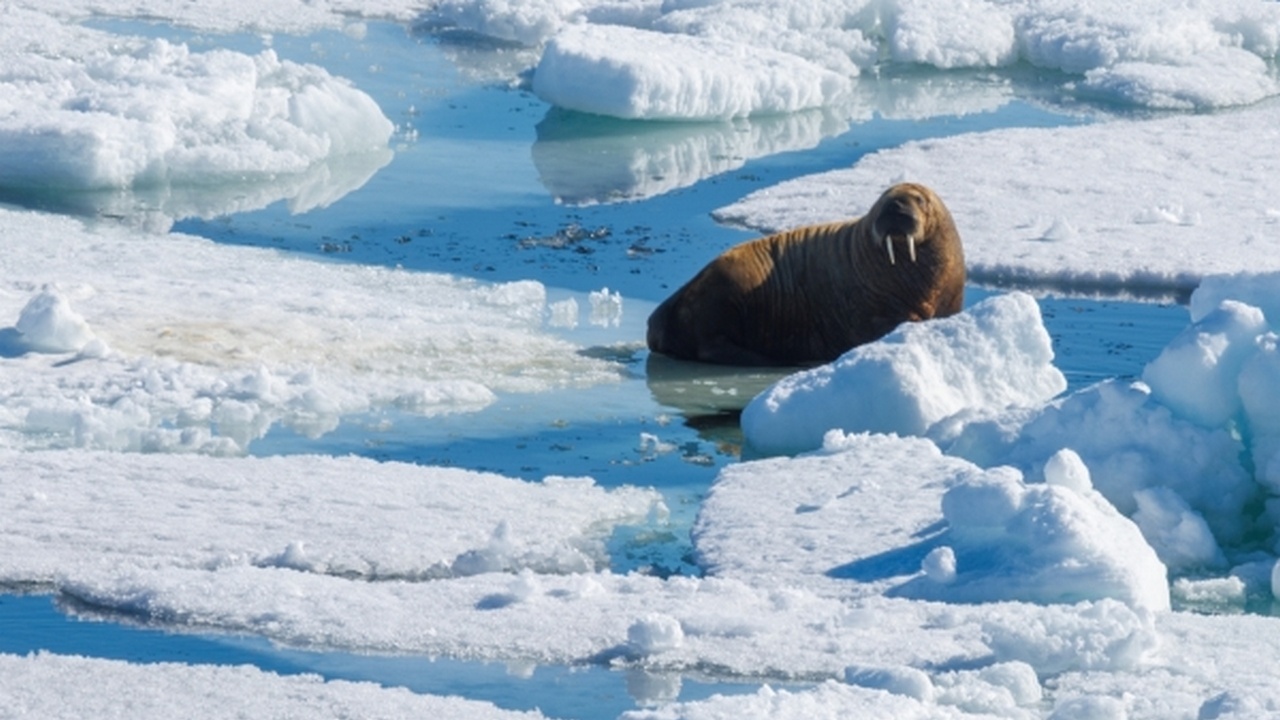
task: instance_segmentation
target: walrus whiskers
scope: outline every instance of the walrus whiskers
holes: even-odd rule
[[[653,352],[688,360],[735,365],[802,365],[832,361],[852,347],[879,339],[903,322],[950,316],[961,310],[966,276],[961,241],[949,211],[933,191],[919,184],[905,183],[888,188],[862,218],[798,228],[742,243],[720,254],[655,309],[648,321],[647,345]],[[896,242],[906,241],[911,268],[896,268]]]

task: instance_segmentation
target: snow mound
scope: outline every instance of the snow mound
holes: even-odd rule
[[[36,352],[53,353],[79,352],[94,339],[93,333],[85,319],[73,310],[69,301],[56,287],[46,286],[42,291],[31,299],[23,308],[14,327],[22,344]]]
[[[898,590],[905,596],[954,601],[983,602],[1012,599],[1046,603],[1115,597],[1134,607],[1158,611],[1171,607],[1165,568],[1134,523],[1120,514],[1103,496],[1091,490],[1081,492],[1061,485],[1024,483],[1019,473],[1011,468],[997,468],[950,488],[942,498],[942,511],[949,529],[936,540],[955,551],[955,576],[942,583],[926,576],[910,581]]]

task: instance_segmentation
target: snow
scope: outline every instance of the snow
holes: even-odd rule
[[[730,464],[720,472],[699,512],[692,536],[702,578],[613,573],[606,540],[622,524],[668,530],[657,491],[554,476],[532,483],[478,471],[328,457],[240,458],[250,443],[277,424],[321,436],[343,416],[388,406],[429,415],[475,411],[502,395],[614,382],[626,372],[547,329],[576,327],[580,309],[533,280],[487,285],[443,275],[332,263],[0,207],[0,584],[64,594],[83,615],[126,616],[172,629],[248,633],[298,647],[694,673],[809,685],[634,710],[627,718],[877,717],[1259,717],[1279,710],[1277,619],[1237,612],[1280,597],[1280,267],[1273,258],[1277,224],[1274,103],[1239,110],[1064,129],[998,131],[907,145],[864,158],[854,168],[772,187],[720,213],[721,219],[775,228],[855,214],[896,178],[920,179],[938,188],[960,224],[976,280],[1195,292],[1188,327],[1137,379],[1111,379],[1066,395],[1035,300],[1019,292],[999,295],[953,318],[910,326],[829,366],[782,380],[743,419],[754,445],[803,454]],[[992,69],[1023,61],[1064,73],[1063,91],[1157,109],[1251,104],[1274,94],[1280,4],[1240,0],[1188,3],[1035,0],[866,2],[455,0],[425,10],[428,19],[540,49],[533,86],[569,105],[620,79],[647,90],[593,109],[630,117],[715,118],[857,101],[878,63]],[[152,229],[166,230],[174,218],[259,206],[283,197],[235,178],[290,174],[285,196],[300,209],[330,203],[386,162],[390,124],[364,93],[319,68],[256,55],[119,37],[69,23],[88,16],[158,17],[207,30],[359,29],[354,17],[416,18],[417,3],[201,3],[41,1],[8,3],[0,12],[0,158],[20,186],[157,188],[175,204],[159,208]],[[140,664],[45,654],[0,657],[1,714],[168,717],[198,706],[211,715],[528,717],[485,704],[244,668]],[[588,323],[615,328],[634,305],[607,287],[588,296]],[[889,387],[902,416],[856,401]],[[898,112],[947,104],[943,101],[904,95]],[[666,451],[660,435],[644,434],[640,447]],[[1215,610],[1215,616],[1170,609],[1175,602]],[[1009,94],[956,100],[989,107]],[[761,155],[791,144],[751,141]],[[345,156],[368,156],[344,177]],[[722,90],[690,92],[703,79]]]
[[[0,258],[0,328],[0,426],[0,447],[59,447],[238,454],[277,424],[312,437],[330,431],[342,415],[386,407],[426,416],[478,410],[494,402],[497,393],[526,392],[616,382],[622,372],[616,363],[583,357],[576,345],[546,330],[547,290],[534,280],[486,286],[451,276],[327,263],[264,250],[225,247],[193,236],[139,234],[125,228],[0,208],[0,237],[8,250]],[[601,299],[603,319],[621,310],[617,294]]]
[[[717,40],[677,37],[668,34],[619,26],[580,27],[572,25],[548,42],[533,77],[533,91],[543,100],[566,109],[630,119],[725,119],[757,114],[777,114],[820,107],[831,103],[849,90],[845,78],[796,56]],[[653,77],[663,78],[664,82],[652,82]]]
[[[656,491],[626,488],[606,492],[588,478],[547,477],[539,484],[455,468],[429,468],[351,458],[230,458],[201,463],[172,454],[127,454],[118,457],[96,452],[2,452],[0,459],[7,480],[0,489],[7,516],[0,543],[9,548],[26,547],[32,551],[8,553],[0,561],[0,581],[49,583],[75,580],[70,568],[97,564],[103,567],[224,571],[234,567],[275,568],[364,580],[423,580],[531,569],[547,573],[592,572],[608,564],[603,542],[617,523],[635,524],[665,518],[666,509]]]
[[[1170,606],[1166,570],[1135,525],[1093,489],[1024,482],[1021,473],[1009,467],[988,470],[942,454],[929,441],[831,433],[821,453],[801,458],[742,464],[723,471],[701,511],[693,534],[703,563],[719,576],[813,584],[819,577],[827,591],[841,595],[878,592],[891,596],[962,602],[1021,600],[1046,603],[1117,597],[1136,607],[1160,610]],[[805,477],[807,482],[793,490],[777,486],[781,477]],[[946,557],[933,553],[942,547],[952,550]]]

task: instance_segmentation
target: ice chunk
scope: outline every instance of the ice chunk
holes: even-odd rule
[[[393,127],[372,98],[319,67],[282,60],[270,49],[253,56],[225,49],[193,53],[186,44],[87,33],[88,47],[68,46],[55,53],[30,50],[9,53],[0,74],[0,95],[8,100],[0,114],[0,166],[6,167],[4,184],[80,189],[203,184],[304,173],[319,162],[344,155],[385,152]],[[52,42],[66,41],[55,30]]]
[[[857,347],[832,363],[786,377],[751,401],[742,414],[743,433],[752,448],[768,454],[790,453],[818,447],[828,429],[923,435],[934,423],[962,410],[1040,404],[1066,388],[1065,378],[1052,363],[1053,350],[1034,299],[1019,292],[987,299],[957,316],[920,323],[906,323],[877,342]]]
[[[1051,456],[1045,464],[1044,471],[1044,478],[1046,483],[1065,487],[1078,493],[1083,493],[1093,489],[1091,477],[1088,469],[1078,454],[1068,448],[1064,448]]]
[[[934,434],[943,449],[984,466],[1012,464],[1034,479],[1045,469],[1048,458],[1059,451],[1066,437],[1088,469],[1093,486],[1123,513],[1132,516],[1138,509],[1135,493],[1147,487],[1167,486],[1185,500],[1189,508],[1203,516],[1220,546],[1229,546],[1242,540],[1246,527],[1240,521],[1259,488],[1240,463],[1242,444],[1224,428],[1203,428],[1175,416],[1167,407],[1154,402],[1145,384],[1108,380],[1036,409],[1014,411],[987,418],[974,417],[946,428],[947,435]],[[1161,538],[1147,538],[1153,544]]]
[[[627,645],[634,653],[642,657],[680,648],[684,641],[684,633],[679,621],[669,616],[661,614],[651,614],[631,624],[627,631]]]
[[[921,670],[909,667],[885,667],[851,666],[845,669],[844,678],[847,683],[868,688],[884,690],[893,694],[911,697],[924,702],[930,702],[934,700],[935,689],[932,681],[928,674]]]
[[[1218,567],[1225,564],[1225,558],[1202,515],[1192,510],[1181,496],[1166,487],[1151,487],[1134,492],[1138,507],[1133,518],[1164,563],[1173,571]]]
[[[94,335],[85,319],[72,308],[69,299],[55,286],[46,286],[43,290],[35,296],[23,307],[15,326],[22,344],[34,351],[48,353],[61,353],[78,352],[94,339]]]
[[[1143,380],[1149,385],[1154,399],[1172,409],[1178,416],[1205,427],[1222,427],[1235,418],[1241,408],[1240,394],[1237,388],[1237,378],[1245,361],[1256,351],[1254,339],[1269,328],[1261,310],[1235,301],[1225,301],[1215,310],[1207,314],[1175,337],[1143,371]]]

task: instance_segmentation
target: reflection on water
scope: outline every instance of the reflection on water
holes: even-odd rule
[[[742,367],[709,364],[676,359],[650,352],[645,367],[649,390],[658,404],[674,408],[689,417],[695,417],[742,410],[751,399],[785,375],[795,372],[798,368],[776,368]]]
[[[814,148],[825,139],[847,133],[854,124],[870,121],[877,115],[892,120],[916,120],[994,112],[1014,100],[1015,83],[1009,76],[987,72],[932,75],[922,78],[872,76],[858,79],[853,99],[839,106],[781,115],[769,115],[710,122],[657,122],[608,118],[551,107],[537,125],[532,157],[542,183],[558,202],[573,205],[633,201],[655,197],[740,168],[755,159]]]
[[[849,129],[850,119],[836,110],[815,110],[801,113],[719,122],[695,123],[674,123],[619,120],[554,108],[536,125],[537,139],[532,148],[532,157],[542,183],[557,201],[572,205],[638,200],[660,195],[742,167],[747,161],[764,156],[815,147],[822,139],[842,133]]]

